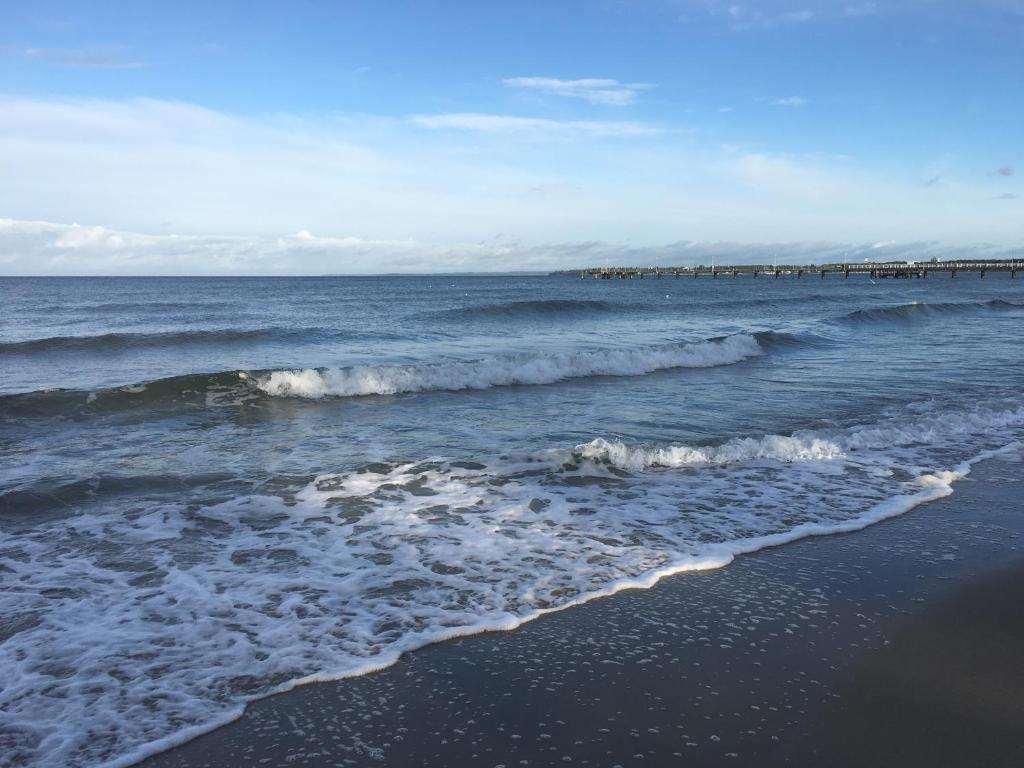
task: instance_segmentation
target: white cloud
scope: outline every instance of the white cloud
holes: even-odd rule
[[[663,4],[686,23],[708,22],[726,25],[737,31],[766,31],[816,22],[853,21],[893,12],[911,14],[920,19],[936,19],[957,22],[969,17],[986,17],[998,20],[1001,15],[1014,19],[1024,16],[1024,0],[887,0],[883,3],[876,0],[758,0],[662,0]]]
[[[567,80],[548,77],[516,77],[504,79],[503,83],[509,87],[534,90],[545,94],[563,97],[581,99],[594,104],[621,106],[633,103],[640,92],[655,86],[644,83],[623,83],[614,79],[594,78]]]
[[[702,16],[724,21],[737,30],[768,29],[806,23],[816,18],[816,11],[796,5],[788,0],[753,0],[746,2],[736,2],[732,0],[674,0],[673,6],[682,11],[684,20]]]
[[[410,118],[411,122],[420,127],[432,129],[450,129],[465,131],[559,137],[584,135],[609,137],[620,136],[649,136],[662,133],[662,129],[645,123],[621,121],[562,121],[540,118],[474,113],[448,113],[432,115],[415,115]]]
[[[135,69],[145,66],[144,62],[132,56],[127,48],[118,46],[67,48],[29,48],[24,51],[25,58],[54,66],[78,69],[105,69],[112,70]]]
[[[762,242],[920,240],[1020,242],[1021,199],[992,201],[1007,190],[1006,177],[943,166],[941,186],[921,187],[922,171],[890,172],[854,160],[721,146],[713,137],[639,123],[562,121],[470,113],[398,119],[361,115],[280,115],[248,119],[188,104],[149,100],[78,101],[0,99],[0,217],[22,221],[42,220],[104,226],[61,227],[43,251],[11,249],[11,230],[0,248],[0,273],[26,272],[45,265],[50,272],[303,272],[521,268],[552,263],[538,249],[543,243],[620,242],[639,248],[677,240]],[[558,246],[565,255],[578,246]]]
[[[804,106],[809,102],[803,97],[794,95],[775,99],[771,102],[773,105],[789,107],[800,107]]]
[[[843,15],[847,17],[854,18],[869,16],[877,13],[877,6],[875,2],[862,2],[844,6]]]
[[[439,246],[412,240],[377,240],[354,237],[317,237],[306,229],[288,236],[158,235],[123,232],[100,226],[67,225],[48,222],[0,219],[0,264],[8,274],[275,274],[368,273],[390,270],[412,272],[428,271],[442,265],[458,270],[460,265],[500,254],[500,248],[479,245]]]

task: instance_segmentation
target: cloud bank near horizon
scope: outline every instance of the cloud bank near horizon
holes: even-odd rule
[[[84,275],[293,275],[470,272],[544,271],[620,265],[677,266],[717,263],[805,263],[843,261],[966,258],[1021,258],[1024,249],[989,244],[951,245],[935,242],[886,242],[853,244],[829,242],[741,243],[683,241],[640,247],[601,241],[568,242],[534,245],[503,238],[482,242],[444,245],[413,240],[376,240],[353,237],[319,237],[307,231],[281,236],[195,236],[139,234],[97,226],[0,219],[0,275],[19,276]]]
[[[192,104],[149,99],[107,100],[0,98],[0,164],[6,171],[0,190],[0,216],[20,220],[96,222],[119,230],[160,234],[238,233],[265,240],[283,232],[311,231],[326,235],[352,235],[372,242],[471,243],[503,239],[521,243],[616,242],[641,248],[684,239],[697,242],[852,242],[875,241],[1020,244],[1024,199],[1016,195],[1017,177],[991,168],[965,169],[947,162],[932,168],[881,168],[854,157],[772,152],[760,147],[731,145],[712,140],[699,126],[659,125],[619,120],[567,120],[517,115],[454,113],[392,117],[358,114],[240,116]],[[175,263],[151,263],[154,270],[176,271]],[[942,184],[921,183],[940,170]],[[384,269],[405,269],[400,260]]]

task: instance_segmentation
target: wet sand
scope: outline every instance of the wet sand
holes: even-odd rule
[[[146,768],[198,768],[202,766],[743,766],[1024,766],[1024,466],[1018,453],[979,464],[952,496],[857,533],[807,540],[745,556],[722,570],[671,577],[649,590],[625,592],[540,619],[511,632],[476,636],[421,649],[383,672],[337,683],[312,685],[254,703],[238,721],[143,763]]]
[[[899,626],[885,648],[866,655],[853,669],[851,682],[838,690],[839,700],[826,710],[792,763],[843,766],[1024,766],[1024,566],[1017,564],[973,580],[957,592]]]

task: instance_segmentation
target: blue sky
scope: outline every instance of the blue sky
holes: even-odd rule
[[[537,268],[567,265],[567,260],[685,244],[796,247],[820,242],[851,247],[1020,247],[1024,239],[1024,0],[774,0],[739,2],[708,0],[594,0],[502,3],[434,2],[149,3],[7,2],[0,37],[0,205],[0,270],[15,274],[45,263],[50,271],[189,271],[212,263],[177,252],[217,253],[217,271],[315,271],[322,263],[355,271],[514,267],[517,255]]]

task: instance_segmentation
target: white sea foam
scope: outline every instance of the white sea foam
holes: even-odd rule
[[[430,642],[486,630],[510,629],[537,616],[626,588],[649,586],[668,574],[723,566],[738,554],[812,535],[854,530],[952,492],[952,483],[970,470],[970,463],[1024,435],[1024,407],[1004,402],[967,411],[899,414],[863,427],[734,440],[715,446],[631,446],[603,440],[535,455],[473,463],[438,459],[322,475],[293,497],[254,495],[200,508],[183,503],[150,509],[111,509],[39,525],[27,533],[0,533],[0,569],[9,588],[0,594],[0,611],[12,632],[0,646],[0,732],[5,736],[0,765],[125,765],[237,716],[246,700],[303,683],[358,675],[392,664],[402,653]]]
[[[788,462],[824,461],[844,457],[843,449],[835,442],[826,438],[770,435],[761,439],[747,438],[729,441],[719,446],[695,447],[685,445],[660,447],[636,446],[600,438],[576,448],[582,457],[606,461],[628,470],[639,471],[651,467],[682,467],[686,466],[728,464],[761,460]]]
[[[318,370],[314,369],[276,371],[257,379],[257,386],[269,395],[313,398],[405,393],[424,391],[483,389],[499,386],[554,383],[562,380],[595,376],[635,376],[673,368],[711,367],[736,363],[763,353],[757,340],[749,334],[738,334],[717,340],[661,346],[498,357],[476,361],[410,365],[380,365]]]
[[[603,461],[635,472],[654,467],[680,467],[706,465],[723,465],[763,461],[811,463],[849,458],[859,452],[887,449],[894,459],[898,457],[903,447],[927,443],[948,443],[963,437],[1014,427],[1024,421],[1024,408],[1010,408],[998,411],[983,410],[921,414],[906,422],[892,421],[833,431],[800,431],[788,436],[770,435],[759,438],[745,438],[733,439],[716,446],[688,446],[684,445],[652,446],[632,445],[600,438],[576,447],[577,453],[587,459]]]

